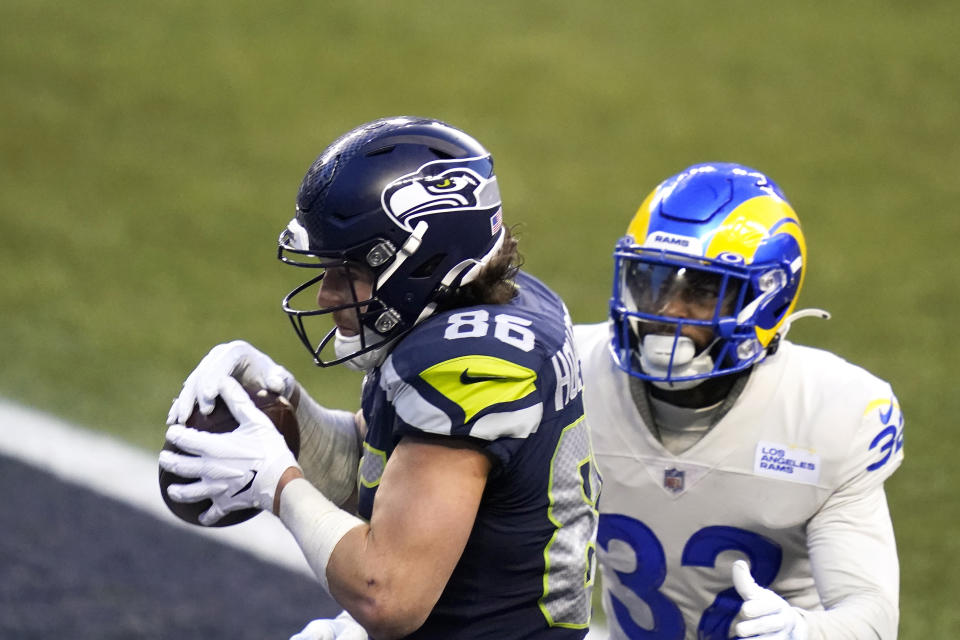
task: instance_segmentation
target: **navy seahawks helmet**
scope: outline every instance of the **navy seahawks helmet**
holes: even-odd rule
[[[482,266],[499,250],[504,238],[500,195],[490,153],[472,137],[442,121],[414,117],[390,117],[363,124],[338,138],[314,161],[304,177],[297,196],[296,215],[279,237],[279,259],[299,267],[321,269],[320,273],[291,291],[283,300],[283,310],[289,315],[298,336],[320,366],[335,365],[394,341],[430,315],[447,294],[474,279]],[[317,308],[315,297],[299,295],[316,289],[328,267],[358,266],[372,270],[375,280],[371,298],[331,308]],[[325,358],[321,355],[336,333],[331,328],[319,342],[310,339],[304,320],[347,308],[355,309],[362,328],[360,349],[344,357]]]
[[[788,329],[805,274],[806,246],[798,218],[779,186],[763,173],[742,165],[730,163],[705,163],[691,166],[662,182],[646,197],[614,251],[615,273],[610,309],[613,332],[612,346],[618,365],[630,374],[668,389],[690,388],[705,379],[742,371],[762,360]],[[684,334],[698,333],[710,342],[698,345]]]

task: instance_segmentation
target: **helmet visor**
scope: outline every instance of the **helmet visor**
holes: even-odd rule
[[[667,323],[674,325],[681,320],[685,324],[714,326],[721,318],[733,316],[742,300],[745,279],[698,262],[651,262],[638,257],[624,261],[619,287],[625,310],[640,319],[655,323]]]

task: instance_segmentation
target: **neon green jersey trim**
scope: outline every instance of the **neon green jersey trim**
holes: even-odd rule
[[[374,488],[379,485],[387,460],[386,452],[376,448],[364,441],[363,444],[364,453],[361,457],[358,472],[358,486],[362,486],[368,488]],[[369,474],[374,477],[368,477]]]

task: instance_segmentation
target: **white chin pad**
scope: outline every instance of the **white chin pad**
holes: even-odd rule
[[[689,337],[681,336],[676,339],[671,335],[660,335],[653,334],[644,336],[642,343],[642,349],[643,359],[653,367],[665,369],[670,365],[672,356],[674,370],[682,368],[694,358],[696,351],[695,345]]]
[[[702,383],[704,379],[679,380],[675,379],[708,373],[713,369],[713,361],[708,349],[696,356],[696,347],[690,338],[683,336],[676,338],[672,335],[651,335],[644,336],[640,350],[640,368],[649,375],[663,378],[663,380],[655,380],[651,383],[661,388],[676,390],[689,389]]]
[[[356,356],[344,362],[344,366],[350,369],[364,372],[372,369],[381,364],[386,355],[386,350],[381,346]],[[334,349],[338,358],[347,357],[361,350],[361,335],[344,336],[337,327],[334,343]],[[380,336],[368,328],[363,328],[365,343],[368,345],[382,341]]]

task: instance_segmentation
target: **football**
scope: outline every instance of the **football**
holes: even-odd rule
[[[265,389],[252,390],[248,388],[247,391],[257,407],[269,417],[278,430],[283,435],[289,449],[298,457],[300,445],[299,430],[294,410],[287,398]],[[198,480],[194,478],[185,478],[166,471],[161,468],[159,472],[159,481],[162,497],[169,510],[186,522],[200,526],[199,516],[213,504],[208,500],[192,503],[175,502],[169,497],[167,490],[170,484],[188,484]],[[239,424],[219,396],[210,415],[202,415],[197,404],[186,422],[187,426],[203,431],[215,433],[225,433],[235,429]],[[230,512],[210,526],[222,527],[244,522],[261,512],[258,508],[251,508]],[[165,441],[163,449],[180,453],[184,453],[177,446]]]

